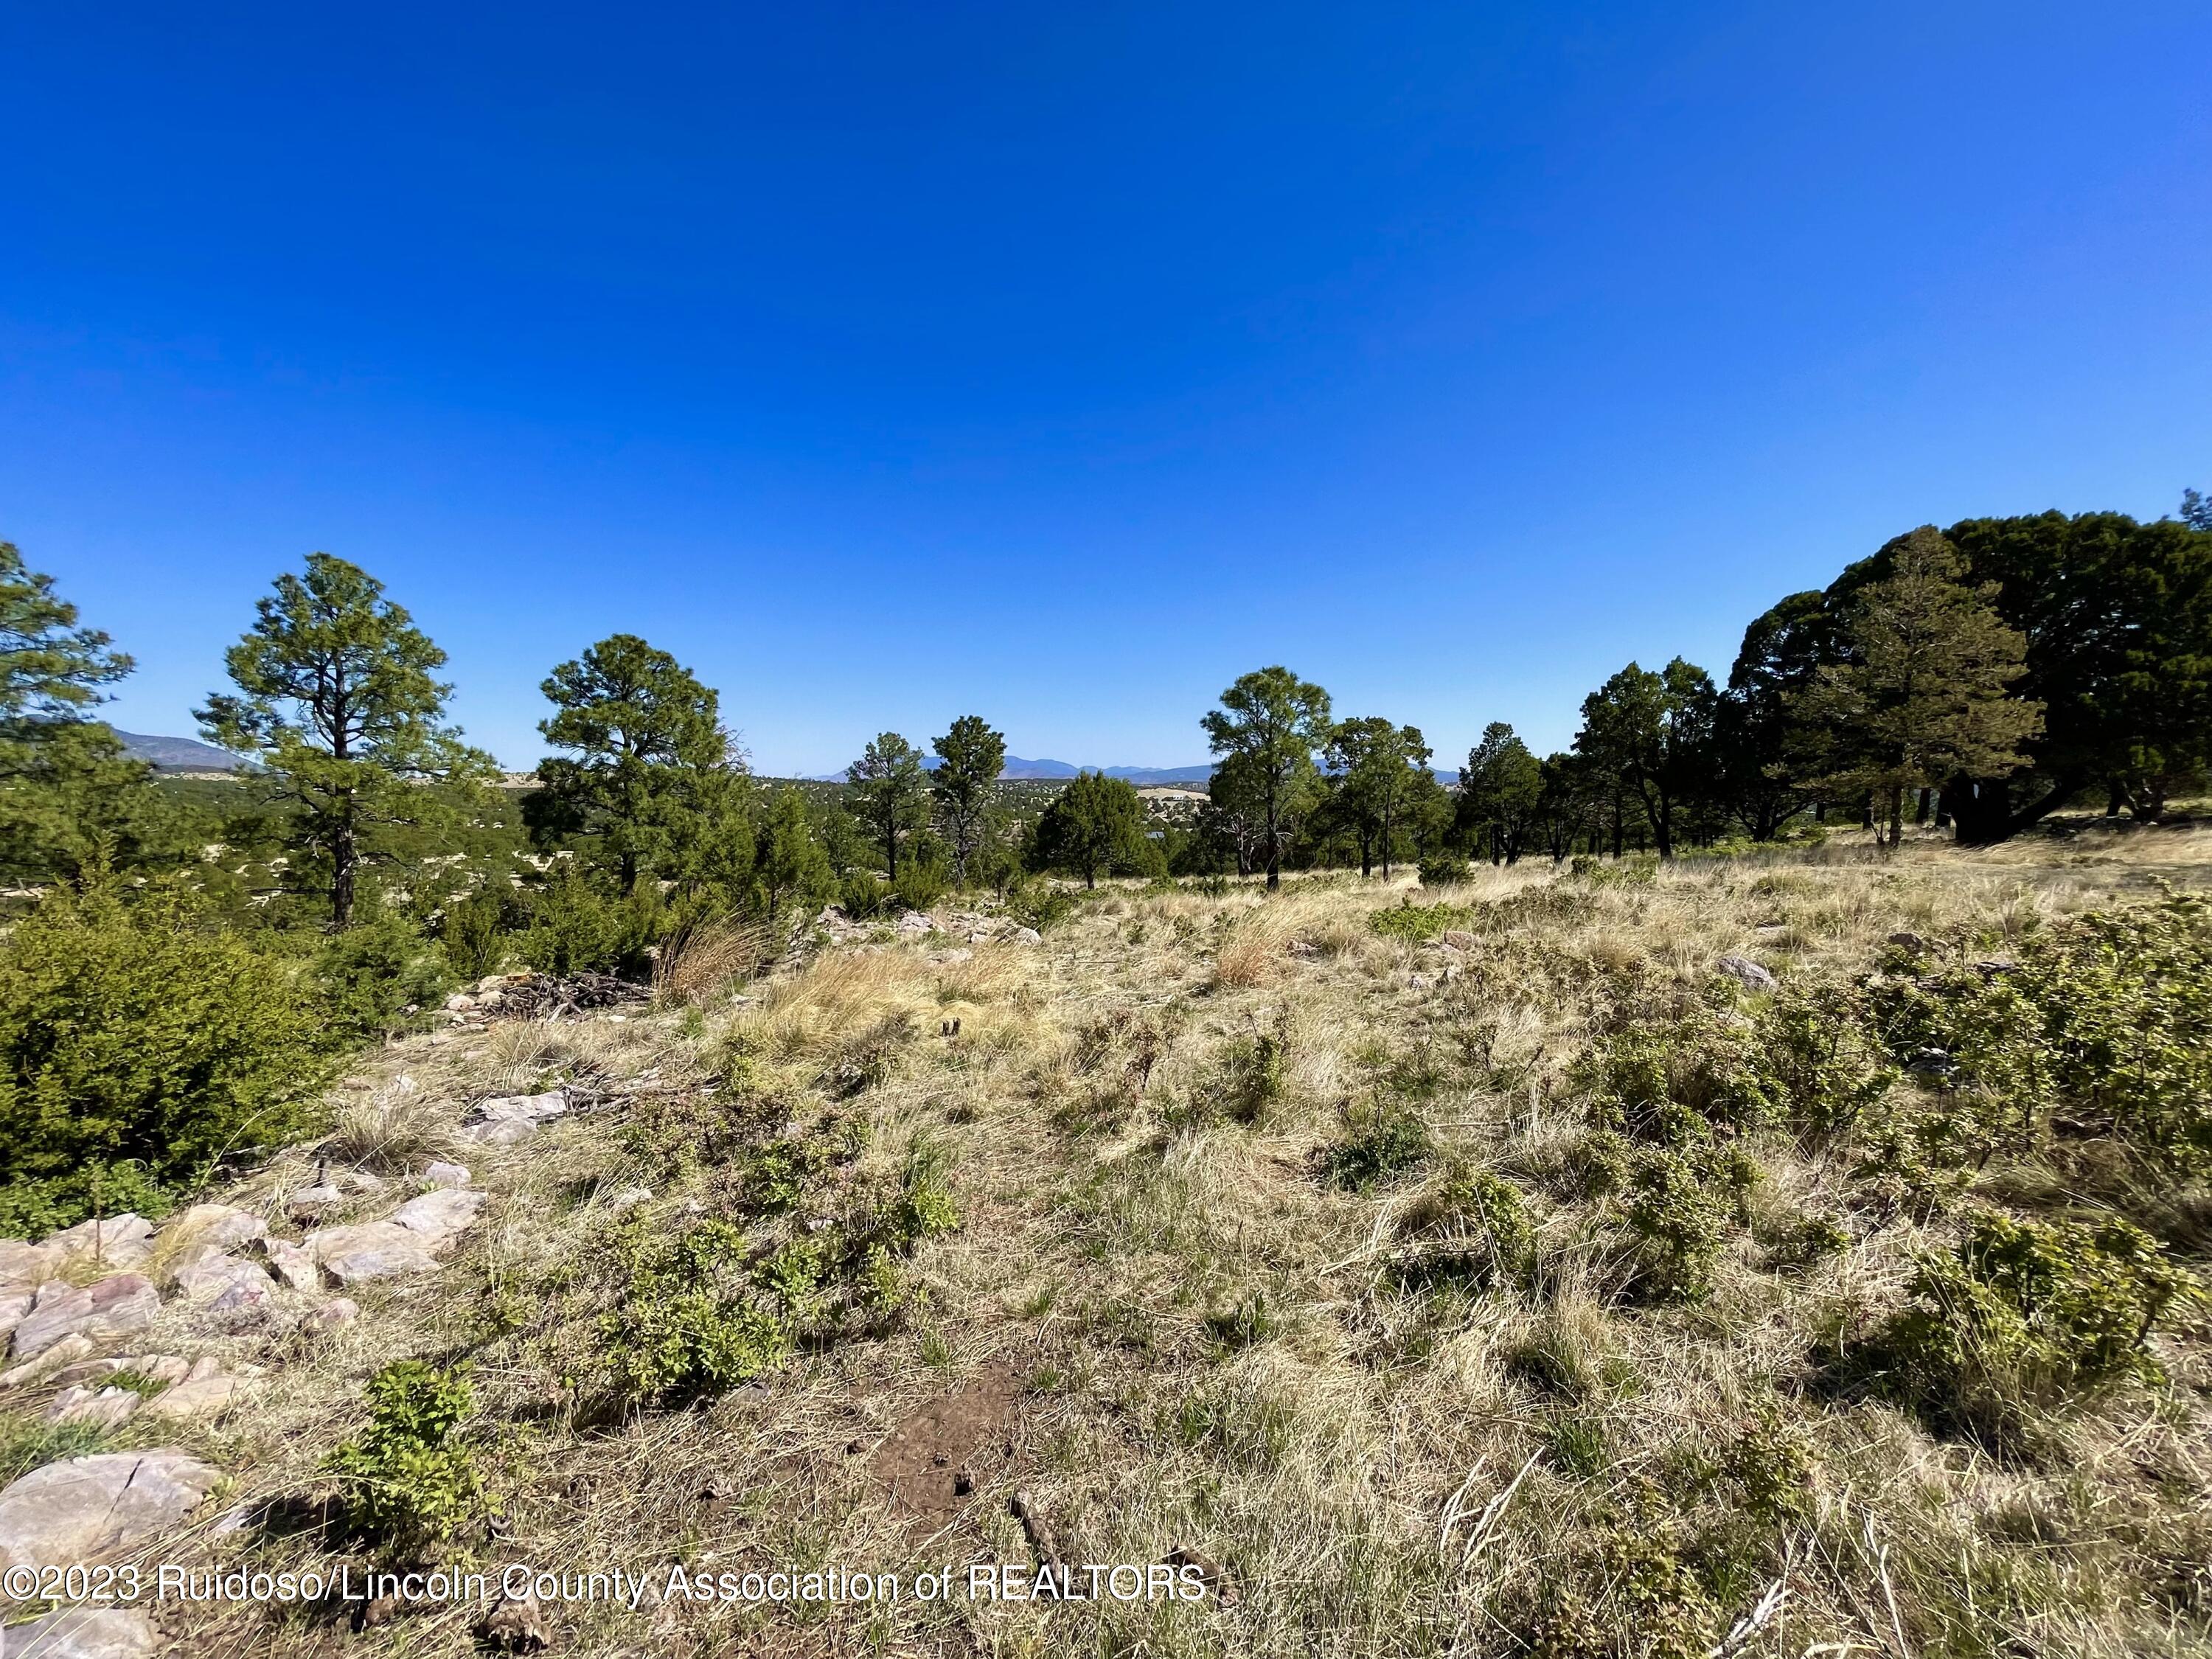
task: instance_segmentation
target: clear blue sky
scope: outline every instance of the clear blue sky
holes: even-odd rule
[[[973,709],[1029,757],[1167,764],[1203,757],[1196,717],[1236,672],[1279,659],[1330,687],[1340,709],[1419,723],[1448,763],[1496,717],[1547,746],[1570,737],[1580,696],[1622,662],[1686,653],[1723,673],[1747,617],[1917,522],[2045,508],[2170,512],[2185,484],[2212,487],[2212,9],[2185,3],[1924,4],[556,6],[12,6],[0,11],[0,528],[141,662],[111,716],[127,729],[181,733],[271,576],[319,548],[362,563],[449,649],[461,722],[511,765],[534,759],[544,672],[606,632],[639,631],[708,678],[765,771],[828,771],[887,726],[921,741]]]

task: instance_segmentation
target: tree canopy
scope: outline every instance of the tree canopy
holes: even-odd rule
[[[1331,730],[1329,695],[1317,684],[1299,680],[1287,667],[1273,665],[1243,675],[1221,695],[1221,707],[1206,714],[1201,722],[1215,755],[1242,763],[1237,779],[1248,787],[1268,887],[1278,887],[1284,850],[1306,791],[1316,775],[1315,752],[1328,741]]]

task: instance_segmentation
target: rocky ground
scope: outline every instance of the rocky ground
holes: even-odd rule
[[[1842,1309],[1893,1304],[1918,1232],[1910,1219],[1860,1223],[1841,1257],[1790,1274],[1747,1234],[1700,1307],[1650,1308],[1616,1293],[1592,1215],[1549,1191],[1601,983],[1733,984],[1743,997],[1861,964],[1893,933],[2002,942],[2077,909],[2212,869],[2203,834],[2158,841],[1689,865],[1638,888],[1578,885],[1546,866],[1498,872],[1449,897],[1470,920],[1423,939],[1377,930],[1373,913],[1433,893],[1339,877],[1259,891],[1104,890],[1044,938],[977,910],[816,924],[817,947],[762,980],[649,1003],[631,989],[499,977],[456,1000],[438,1027],[375,1054],[333,1100],[334,1131],[155,1225],[125,1214],[0,1249],[0,1567],[372,1571],[387,1562],[333,1510],[331,1453],[361,1428],[367,1379],[404,1356],[470,1378],[486,1500],[434,1554],[461,1565],[650,1577],[639,1595],[266,1601],[164,1598],[100,1606],[70,1585],[7,1578],[6,1659],[128,1659],[157,1653],[434,1655],[543,1646],[579,1654],[1523,1651],[1510,1615],[1648,1472],[1728,1455],[1747,1418],[1781,1412],[1812,1506],[1772,1584],[1747,1582],[1702,1641],[1725,1653],[2111,1655],[2208,1651],[2200,1601],[2142,1602],[2138,1557],[2212,1536],[2202,1333],[2173,1337],[2165,1385],[2099,1407],[2064,1468],[1995,1463],[1879,1405],[1818,1399],[1800,1381],[1807,1345]],[[674,1399],[619,1389],[642,1250],[727,1220],[765,1261],[914,1203],[922,1168],[941,1171],[947,1214],[902,1235],[880,1292],[817,1285],[789,1344],[734,1385]],[[1326,1174],[1375,1092],[1414,1063],[1442,1068],[1418,1106],[1438,1146],[1524,1182],[1535,1202],[1540,1270],[1528,1291],[1474,1296],[1414,1288],[1401,1268],[1427,1187],[1353,1188]],[[973,1564],[1160,1568],[1206,1591],[1199,1599],[696,1601],[667,1592],[667,1571],[961,1572]],[[1776,1146],[1764,1203],[1814,1207],[1842,1176]]]

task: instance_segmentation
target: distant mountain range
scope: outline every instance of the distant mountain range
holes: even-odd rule
[[[240,763],[236,757],[198,740],[169,736],[137,734],[116,729],[115,733],[127,752],[163,771],[233,771]]]

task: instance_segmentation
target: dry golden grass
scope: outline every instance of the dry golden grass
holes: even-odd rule
[[[1841,1212],[1850,1170],[1770,1133],[1756,1146],[1768,1176],[1703,1305],[1650,1307],[1626,1297],[1618,1243],[1566,1178],[1584,1122],[1573,1068],[1620,999],[1654,1009],[1695,1000],[1723,954],[1752,956],[1788,980],[1856,971],[1899,929],[2004,943],[2066,914],[2212,871],[2212,836],[2160,831],[1960,852],[1923,842],[1885,860],[1840,839],[1814,854],[1685,861],[1642,884],[1576,882],[1538,864],[1488,872],[1441,896],[1406,878],[1291,878],[1279,894],[1106,888],[1036,946],[907,944],[828,952],[732,1001],[720,984],[649,1015],[417,1040],[374,1059],[345,1144],[362,1152],[434,1132],[389,1088],[404,1068],[450,1122],[467,1100],[586,1079],[611,1103],[471,1164],[495,1201],[437,1279],[366,1288],[362,1322],[319,1346],[278,1356],[264,1404],[197,1437],[249,1498],[320,1491],[319,1460],[357,1424],[361,1382],[398,1354],[471,1364],[507,1520],[478,1558],[552,1567],[761,1569],[796,1561],[903,1573],[1034,1556],[1007,1500],[1024,1490],[1074,1560],[1155,1562],[1181,1546],[1224,1563],[1243,1594],[1237,1607],[967,1602],[935,1606],[548,1607],[559,1652],[580,1654],[1515,1654],[1533,1606],[1588,1568],[1587,1551],[1653,1489],[1714,1538],[1746,1523],[1718,1476],[1768,1413],[1802,1455],[1805,1510],[1744,1556],[1790,1539],[1786,1610],[1735,1650],[1748,1654],[2127,1656],[2209,1651],[2212,1363],[2202,1332],[2170,1339],[2170,1384],[2122,1394],[2049,1427],[2056,1451],[1998,1462],[1880,1404],[1823,1398],[1808,1380],[1823,1334],[1894,1306],[1926,1230],[1909,1217],[1855,1224],[1852,1248],[1790,1276],[1771,1270],[1761,1240],[1806,1212]],[[912,1260],[928,1298],[892,1328],[804,1351],[764,1385],[684,1409],[610,1410],[598,1385],[614,1192],[643,1185],[650,1230],[721,1212],[732,1188],[704,1133],[771,1100],[799,1134],[831,1120],[866,1126],[854,1180],[891,1181],[917,1140],[944,1146],[963,1224]],[[1483,1293],[1403,1279],[1392,1264],[1446,1166],[1490,1170],[1522,1187],[1536,1232],[1529,1279]],[[1019,1377],[1018,1405],[970,1449],[973,1494],[922,1528],[891,1508],[869,1464],[886,1435],[994,1367]],[[178,1609],[175,1632],[209,1653],[458,1655],[471,1650],[465,1613],[420,1613],[351,1638],[236,1608]],[[1364,1193],[1332,1186],[1321,1167],[1354,1113],[1408,1066],[1431,1079],[1415,1105],[1437,1151],[1428,1170]],[[1368,917],[1402,901],[1463,907],[1473,950],[1382,938]],[[248,1534],[200,1543],[213,1559],[297,1565],[325,1547]],[[1766,1588],[1747,1566],[1698,1639],[1706,1653]],[[1616,1602],[1595,1654],[1638,1654],[1652,1635]],[[252,1190],[272,1193],[301,1170],[295,1157]]]

